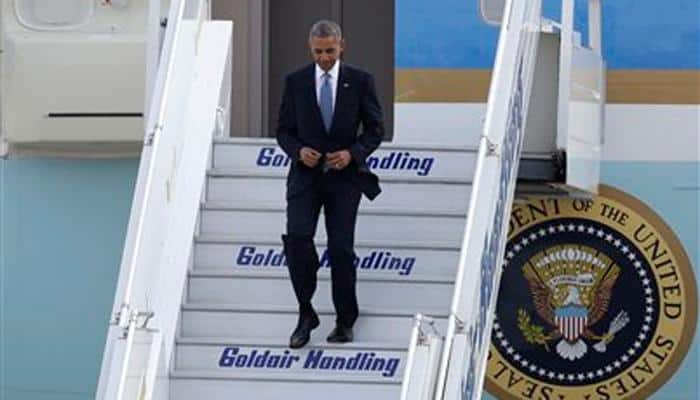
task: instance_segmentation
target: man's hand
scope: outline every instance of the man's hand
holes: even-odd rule
[[[317,166],[320,158],[322,154],[312,148],[306,147],[302,147],[299,152],[300,158],[303,164],[310,168],[313,168]]]
[[[335,152],[326,154],[326,164],[329,168],[338,170],[342,170],[350,164],[352,157],[349,151],[345,150]]]

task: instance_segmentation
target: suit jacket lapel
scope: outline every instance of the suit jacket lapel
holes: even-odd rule
[[[349,80],[342,62],[339,69],[338,85],[337,83],[336,98],[334,108],[334,112],[332,121],[331,126],[331,133],[334,129],[338,122],[337,122],[341,112],[345,109],[345,104],[350,86]]]
[[[325,131],[325,127],[324,126],[320,108],[318,104],[315,82],[315,64],[312,63],[307,72],[305,79],[306,83],[304,88],[305,94],[311,106],[311,112],[316,123],[321,129]]]

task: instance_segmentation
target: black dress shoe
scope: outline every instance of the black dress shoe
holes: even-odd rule
[[[353,333],[352,328],[343,326],[344,325],[337,324],[335,328],[331,332],[327,338],[327,341],[331,343],[344,343],[353,341]]]
[[[296,328],[292,334],[290,338],[290,342],[289,347],[293,349],[297,349],[303,347],[308,343],[310,339],[310,335],[311,331],[319,326],[320,322],[316,314],[313,314],[309,316],[300,316],[298,324]]]

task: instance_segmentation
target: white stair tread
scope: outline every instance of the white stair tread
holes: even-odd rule
[[[466,218],[462,215],[450,213],[444,215],[434,212],[423,214],[408,212],[400,212],[393,215],[381,214],[367,214],[360,211],[355,229],[355,237],[367,240],[389,240],[395,242],[404,242],[419,243],[428,240],[445,243],[455,246],[461,245],[461,238],[465,228]],[[253,238],[265,238],[278,240],[286,229],[286,223],[285,212],[281,208],[276,211],[266,210],[262,211],[243,209],[205,209],[200,212],[200,231],[206,234],[247,236]],[[327,233],[325,228],[326,220],[324,215],[320,215],[317,222],[315,236],[321,238],[327,237]]]
[[[443,153],[478,153],[478,147],[449,144],[444,145],[431,143],[431,144],[402,142],[403,143],[387,142],[382,142],[379,149],[384,150],[402,150],[425,151],[431,151]],[[253,138],[231,137],[218,137],[214,139],[214,145],[262,146],[274,146],[279,147],[277,141],[273,138]],[[525,158],[532,158],[550,160],[552,156],[551,152],[538,151],[536,152],[523,150],[521,155]]]
[[[406,281],[434,280],[439,277],[453,282],[457,268],[459,252],[455,250],[384,248],[355,246],[355,264],[361,279],[377,276]],[[196,242],[194,249],[194,258],[192,268],[196,271],[205,270],[209,271],[276,272],[287,276],[288,272],[282,243],[280,239],[277,243],[270,244],[250,243],[218,243]],[[332,267],[328,250],[325,246],[321,245],[317,247],[320,264],[319,276],[329,275]]]
[[[335,378],[328,376],[320,377],[311,373],[304,373],[292,372],[275,374],[272,376],[268,373],[263,372],[232,370],[209,370],[187,369],[176,369],[170,372],[170,377],[174,379],[199,379],[222,380],[244,380],[267,381],[282,382],[286,381],[293,382],[297,382],[320,381],[324,383],[362,384],[366,383],[384,385],[400,385],[402,377],[380,378],[374,378],[367,376],[346,376]]]
[[[206,269],[201,268],[189,271],[189,277],[206,278],[232,278],[289,280],[289,274],[287,270],[243,271],[237,270]],[[360,272],[357,277],[358,281],[379,282],[404,282],[407,284],[426,283],[447,284],[454,284],[454,278],[443,277],[439,276],[420,276],[408,281],[404,279],[394,277],[377,275],[369,276]],[[318,273],[318,281],[328,281],[331,279],[329,274],[324,274]]]
[[[248,304],[266,304],[271,307],[296,304],[296,298],[289,278],[278,279],[257,275],[255,278],[190,276],[187,294],[188,301],[193,303]],[[444,282],[419,282],[413,281],[409,284],[403,279],[377,279],[358,282],[356,290],[360,307],[369,308],[376,306],[413,311],[426,307],[430,309],[449,308],[451,297],[452,285]],[[327,279],[319,279],[313,303],[318,306],[329,307],[333,305],[331,280]]]
[[[296,305],[292,306],[248,304],[246,305],[202,302],[198,304],[186,303],[182,306],[181,328],[182,336],[191,337],[244,337],[267,338],[285,343],[298,322],[298,309]],[[445,332],[449,310],[438,311],[433,308],[426,308],[397,310],[385,308],[365,307],[361,305],[359,315],[354,331],[356,341],[389,343],[393,346],[405,346],[409,342],[415,314],[419,312],[434,318],[441,332]],[[328,305],[320,306],[314,302],[321,323],[319,328],[313,331],[311,340],[324,341],[328,333],[335,326],[336,314],[332,306]]]
[[[427,182],[413,177],[381,179],[382,193],[374,202],[364,199],[360,203],[359,210],[370,209],[396,211],[423,211],[427,210],[456,212],[466,216],[472,185],[463,179],[456,177],[460,182],[450,181],[449,178],[443,179],[427,176]],[[283,208],[286,204],[285,196],[286,188],[286,172],[281,170],[260,170],[235,172],[235,167],[219,170],[220,176],[209,176],[207,183],[206,198],[208,202],[252,206],[271,205]]]
[[[275,376],[298,372],[312,375],[316,378],[322,376],[342,380],[352,375],[383,379],[400,377],[404,369],[407,356],[406,347],[395,351],[377,348],[338,347],[330,348],[306,347],[299,349],[290,349],[285,346],[246,346],[234,344],[178,344],[174,367],[176,369],[213,370],[232,370],[255,371]]]
[[[461,247],[443,243],[445,242],[424,240],[419,241],[381,240],[363,240],[359,238],[355,240],[355,247],[388,248],[422,249],[441,250],[450,250],[459,251]],[[242,235],[244,236],[225,234],[204,234],[195,237],[195,242],[200,243],[220,243],[224,244],[235,243],[240,243],[266,245],[275,245],[281,243],[281,239],[272,239],[268,237],[264,237],[254,238],[249,235]],[[328,244],[326,238],[313,239],[316,246]]]
[[[297,306],[273,306],[250,304],[241,305],[237,304],[229,304],[183,303],[182,310],[187,311],[231,312],[242,312],[256,314],[297,314],[298,310]],[[447,318],[449,314],[449,309],[441,310],[417,310],[413,312],[402,310],[379,308],[363,309],[361,306],[359,312],[360,316],[397,316],[412,317],[419,312],[427,316],[434,318]],[[335,315],[335,310],[331,308],[320,307],[316,307],[315,310],[319,315]]]
[[[216,375],[205,375],[199,378],[196,373],[192,376],[186,376],[172,375],[171,393],[170,400],[236,400],[240,399],[253,400],[278,400],[282,399],[297,400],[391,400],[400,398],[401,387],[399,379],[391,380],[387,378],[383,381],[366,380],[362,378],[357,378],[351,381],[344,379],[340,381],[329,380],[327,376],[310,381],[309,377],[290,375],[285,380],[258,378],[217,377]]]
[[[362,215],[382,215],[389,216],[393,215],[404,216],[429,217],[443,217],[466,218],[466,212],[441,211],[427,210],[410,210],[380,209],[375,208],[373,209],[359,209],[358,213]],[[201,204],[201,209],[206,210],[233,211],[258,212],[270,212],[281,213],[286,212],[286,208],[274,205],[241,206],[228,202],[215,202],[209,201]]]
[[[320,378],[290,374],[284,380],[277,378],[228,376],[221,374],[212,375],[186,372],[181,376],[179,371],[171,374],[172,379],[170,400],[230,400],[234,399],[265,400],[278,400],[283,399],[302,400],[391,400],[400,398],[401,387],[399,379],[386,378],[382,381],[377,381],[360,378],[337,380],[330,380],[328,376]],[[313,383],[313,389],[308,386]]]
[[[193,337],[181,336],[175,339],[178,345],[210,345],[214,346],[227,345],[238,345],[248,347],[259,346],[281,348],[287,348],[287,337],[282,340],[267,338],[256,338],[246,337],[242,338],[236,337]],[[323,349],[340,349],[344,350],[365,349],[383,350],[392,351],[408,351],[408,343],[404,346],[400,346],[394,343],[378,342],[361,342],[355,341],[347,343],[329,343],[324,340],[320,341],[310,341],[304,348],[314,349],[318,348]]]
[[[409,150],[432,151],[460,153],[474,153],[478,152],[478,147],[473,147],[450,145],[427,144],[411,143],[401,143],[383,142],[379,148],[386,150]],[[214,139],[214,144],[219,145],[259,146],[278,146],[277,141],[273,138],[259,138],[219,137]]]
[[[383,183],[402,183],[415,184],[419,190],[421,184],[433,184],[456,185],[468,185],[472,183],[472,177],[456,178],[421,176],[380,176],[380,185]],[[282,180],[286,179],[286,171],[268,170],[263,170],[242,172],[230,167],[214,168],[208,171],[209,178],[244,178],[253,177],[257,179],[267,179]]]

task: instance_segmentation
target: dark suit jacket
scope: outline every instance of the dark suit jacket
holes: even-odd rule
[[[280,109],[276,134],[278,143],[292,160],[287,179],[287,199],[299,194],[312,184],[322,175],[323,159],[315,169],[306,166],[299,160],[299,150],[303,147],[310,147],[323,154],[348,149],[352,156],[352,161],[344,170],[334,172],[341,178],[353,181],[370,200],[374,199],[380,192],[377,176],[367,168],[366,159],[379,145],[384,133],[382,110],[377,97],[373,77],[368,73],[343,63],[340,66],[333,120],[329,134],[325,129],[317,99],[315,85],[315,65],[313,63],[286,76],[284,93]],[[361,123],[363,127],[363,133],[358,136],[358,128]]]

